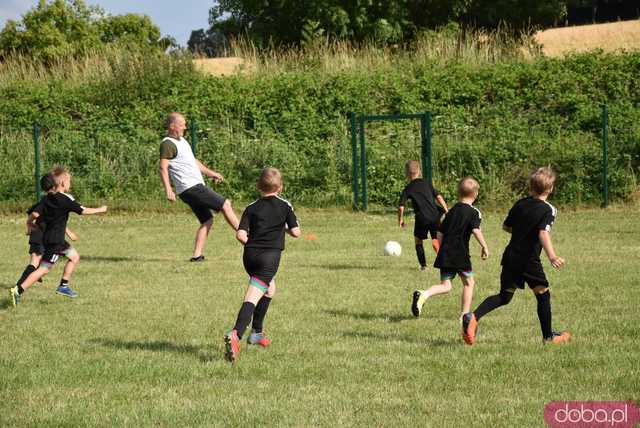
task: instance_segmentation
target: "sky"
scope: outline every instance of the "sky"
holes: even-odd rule
[[[129,13],[148,14],[153,22],[160,27],[163,36],[169,35],[175,38],[180,45],[185,46],[193,29],[208,28],[208,9],[213,6],[214,0],[104,0],[84,0],[87,4],[100,6],[108,13],[112,15],[119,15]],[[0,0],[0,29],[4,27],[8,19],[20,20],[22,15],[37,4],[39,0]]]

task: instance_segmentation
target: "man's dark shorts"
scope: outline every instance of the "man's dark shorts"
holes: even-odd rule
[[[503,265],[500,279],[501,283],[501,289],[510,289],[516,287],[524,290],[524,283],[526,282],[530,289],[539,286],[549,287],[549,285],[541,263],[539,262],[534,263],[530,263],[523,269],[516,270]]]
[[[212,219],[213,215],[211,211],[219,212],[222,208],[226,199],[222,196],[201,183],[190,188],[179,194],[182,201],[188,204],[202,225]]]

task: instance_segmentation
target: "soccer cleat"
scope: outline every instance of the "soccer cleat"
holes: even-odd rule
[[[18,307],[17,306],[20,302],[20,294],[19,294],[17,286],[9,289],[9,304],[14,307]]]
[[[255,332],[253,329],[247,340],[247,343],[251,345],[258,345],[265,348],[269,346],[271,342],[271,340],[267,338],[264,334],[264,332]]]
[[[570,333],[565,331],[566,332],[552,332],[552,336],[548,338],[543,339],[543,343],[545,344],[549,343],[550,344],[560,344],[565,343],[569,341],[571,336]]]
[[[419,269],[421,272],[425,272],[427,269],[427,267],[425,266],[420,266]]]
[[[462,335],[463,339],[468,345],[472,345],[475,343],[475,339],[477,327],[477,321],[475,315],[471,312],[463,315],[462,322]]]
[[[419,317],[423,306],[426,301],[426,297],[418,290],[417,290],[413,292],[411,310],[412,314],[416,317]]]
[[[202,262],[206,259],[205,258],[203,255],[199,255],[201,256],[195,257],[190,258],[190,262]]]
[[[75,298],[79,295],[68,286],[60,286],[56,288],[56,293],[64,296],[72,298]]]
[[[238,337],[237,332],[235,329],[225,334],[224,338],[225,344],[225,359],[233,363],[237,361],[240,350],[240,340]]]

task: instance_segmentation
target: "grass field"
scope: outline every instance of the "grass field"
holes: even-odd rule
[[[204,264],[188,264],[196,223],[192,216],[182,213],[73,217],[69,226],[81,236],[76,246],[83,257],[71,284],[81,295],[73,302],[53,293],[62,269],[58,265],[42,286],[33,286],[17,309],[7,307],[6,290],[0,300],[1,337],[0,342],[0,426],[434,426],[544,426],[543,405],[554,400],[640,400],[640,384],[637,271],[640,258],[640,226],[637,208],[607,210],[561,211],[553,234],[558,253],[568,261],[563,271],[552,271],[545,262],[551,282],[555,329],[570,329],[575,340],[562,347],[542,346],[533,295],[519,291],[511,304],[483,318],[477,345],[468,348],[460,339],[458,318],[460,287],[458,280],[451,295],[429,300],[420,319],[413,318],[409,311],[411,291],[438,281],[436,270],[417,271],[410,226],[404,232],[396,228],[393,213],[360,215],[338,210],[302,210],[298,213],[304,233],[315,232],[317,241],[289,240],[278,277],[278,291],[264,325],[274,344],[267,350],[243,347],[237,366],[224,362],[222,334],[233,325],[247,281],[241,263],[242,248],[219,218],[209,240]],[[483,228],[492,253],[488,261],[480,263],[478,246],[471,242],[478,283],[473,307],[498,289],[499,260],[508,236],[498,230],[505,212],[484,212]],[[0,217],[0,238],[3,244],[0,279],[4,288],[12,285],[28,260],[22,215]],[[404,253],[399,259],[381,256],[383,243],[391,238],[402,242]]]

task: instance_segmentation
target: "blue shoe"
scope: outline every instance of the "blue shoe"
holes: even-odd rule
[[[247,340],[247,343],[251,345],[258,345],[263,347],[267,347],[270,345],[271,341],[265,336],[264,332],[257,332],[253,330],[252,330]]]
[[[17,306],[20,302],[20,294],[19,294],[17,286],[16,287],[10,288],[9,291],[9,304],[14,307],[18,307]]]
[[[68,286],[60,286],[56,289],[56,293],[64,296],[72,298],[75,298],[79,295]]]

